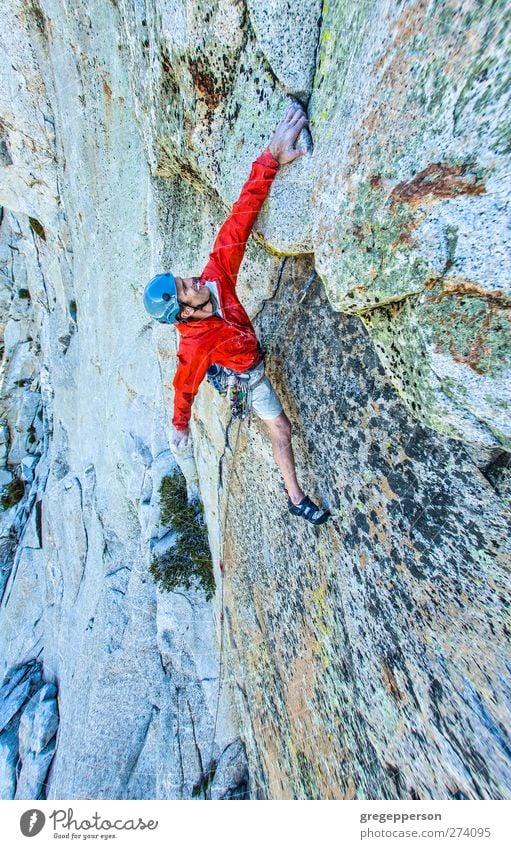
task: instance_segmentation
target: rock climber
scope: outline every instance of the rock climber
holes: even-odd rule
[[[324,523],[330,516],[330,512],[316,505],[302,490],[297,479],[291,439],[291,424],[269,379],[264,373],[263,353],[252,325],[236,294],[238,272],[252,228],[279,167],[295,160],[306,152],[306,148],[296,148],[295,144],[303,128],[308,126],[307,116],[300,104],[293,102],[286,111],[269,144],[258,158],[253,162],[250,175],[228,217],[220,229],[207,263],[200,276],[183,278],[169,272],[156,275],[145,287],[144,304],[149,314],[161,323],[175,324],[179,334],[178,365],[173,384],[175,391],[173,425],[171,446],[176,457],[188,446],[191,408],[200,384],[206,375],[217,369],[224,374],[238,378],[238,387],[245,385],[252,409],[268,428],[271,438],[273,455],[283,477],[290,512],[316,525]]]

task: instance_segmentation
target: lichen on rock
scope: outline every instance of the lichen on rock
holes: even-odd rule
[[[27,763],[20,792],[54,798],[216,798],[503,799],[511,794],[507,644],[510,420],[509,129],[506,123],[509,53],[507,4],[464,0],[256,2],[252,0],[117,0],[113,3],[9,0],[4,9],[0,103],[0,329],[1,355],[0,486],[23,495],[0,514],[0,621],[5,671],[42,662],[45,684],[16,703],[26,719],[0,734],[2,794],[15,795],[19,746]],[[328,525],[317,529],[288,514],[267,433],[258,420],[234,434],[227,407],[204,383],[193,407],[190,453],[207,523],[198,525],[169,449],[176,343],[174,329],[149,321],[141,303],[145,282],[158,271],[199,274],[227,212],[290,98],[306,105],[310,123],[309,153],[280,170],[249,241],[237,290],[267,351],[266,367],[290,419],[300,481],[334,513]],[[154,554],[175,557],[177,536],[206,577],[206,595],[193,579],[162,593],[148,574]],[[176,483],[180,510],[162,518],[160,485],[167,477]],[[59,682],[59,738],[53,752],[54,697]],[[318,277],[299,303],[314,266]]]

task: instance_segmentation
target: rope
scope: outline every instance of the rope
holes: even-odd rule
[[[295,304],[294,309],[291,310],[286,317],[270,336],[266,344],[265,355],[266,356],[280,334],[285,326],[286,327],[291,318],[293,317],[304,300],[311,285],[317,276],[317,272],[314,268],[312,272],[307,280],[303,289]]]
[[[225,507],[219,524],[220,534],[220,554],[219,563],[221,583],[220,598],[220,638],[219,655],[218,688],[212,739],[208,764],[208,771],[205,776],[206,780],[211,775],[213,767],[213,754],[216,738],[224,665],[224,565],[223,561],[225,542],[225,531],[227,523],[229,501],[230,497],[230,487],[229,482],[227,479],[225,502]],[[236,434],[233,449],[233,456],[236,450],[240,432],[241,420],[235,420]],[[226,441],[223,454],[220,463],[226,456],[228,428],[228,424],[226,435]],[[219,488],[219,515],[220,513],[220,486]]]
[[[213,755],[216,739],[224,666],[224,593],[225,571],[224,558],[225,532],[227,524],[229,502],[230,498],[230,482],[227,478],[225,490],[225,507],[219,524],[220,534],[220,554],[219,563],[221,583],[220,596],[220,635],[219,658],[218,686],[213,733],[207,770],[203,777],[204,783],[208,786],[213,774]],[[310,287],[317,276],[317,272],[314,268],[304,287],[296,301],[294,308],[281,323],[271,335],[266,345],[265,356],[266,356],[280,334],[301,305],[305,298]],[[241,426],[241,420],[232,418],[227,427],[224,451],[219,463],[226,458],[226,454],[229,426],[234,420],[236,431],[232,452],[235,457]],[[219,489],[219,517],[221,513],[220,506],[220,486]]]

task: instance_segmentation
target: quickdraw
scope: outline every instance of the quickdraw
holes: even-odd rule
[[[208,382],[219,392],[221,396],[229,395],[229,401],[233,418],[243,420],[249,416],[251,408],[252,392],[250,384],[250,374],[239,374],[227,368],[214,364],[208,369],[206,376]]]
[[[243,420],[250,414],[251,406],[252,393],[250,385],[250,376],[245,377],[235,373],[231,378],[229,386],[230,394],[229,392],[231,410],[233,418]]]

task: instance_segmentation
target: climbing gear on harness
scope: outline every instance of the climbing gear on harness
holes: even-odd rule
[[[217,364],[213,364],[207,369],[206,376],[207,381],[215,390],[219,392],[221,396],[225,396],[227,393],[227,385],[225,379],[225,369]]]
[[[178,303],[176,282],[174,276],[170,273],[156,275],[147,283],[144,293],[144,304],[145,308],[151,317],[162,323],[174,324],[178,319],[181,307]]]
[[[227,368],[214,364],[208,369],[206,375],[207,381],[223,396],[229,395],[229,400],[233,418],[243,420],[249,416],[251,411],[253,390],[264,378],[264,368],[261,374],[256,380],[252,382],[252,369],[247,372],[241,374]]]
[[[327,521],[331,516],[330,511],[319,507],[306,495],[298,505],[294,504],[288,496],[288,506],[289,512],[296,516],[299,516],[304,518],[315,525],[320,525]]]
[[[232,415],[234,419],[244,420],[249,414],[251,407],[251,398],[252,394],[250,386],[250,375],[241,375],[234,372],[229,379],[229,397]]]
[[[229,401],[233,418],[241,420],[245,419],[250,411],[251,400],[250,373],[239,374],[228,368],[213,364],[208,370],[206,374],[207,381],[224,397],[229,394]]]

